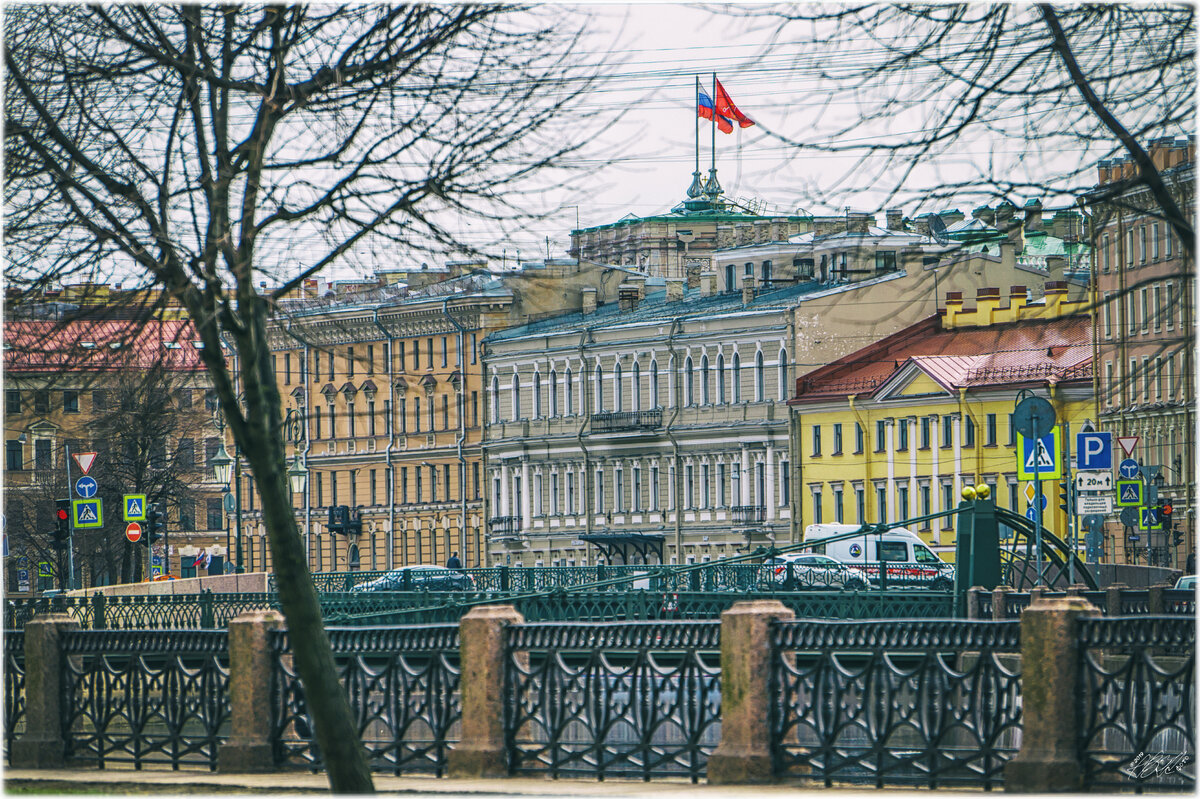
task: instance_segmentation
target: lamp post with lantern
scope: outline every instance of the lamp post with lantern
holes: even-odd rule
[[[211,459],[215,481],[224,486],[224,498],[229,496],[231,479],[238,481],[234,487],[234,507],[236,526],[234,545],[236,549],[235,572],[239,574],[243,573],[242,558],[241,521],[240,468],[236,468],[241,458],[235,443],[235,455],[232,459],[225,449],[224,438],[225,423],[218,410],[214,415],[214,421],[221,435],[218,451]],[[227,517],[227,537],[226,558],[229,552],[228,516]],[[227,500],[223,498],[223,510],[228,514]]]

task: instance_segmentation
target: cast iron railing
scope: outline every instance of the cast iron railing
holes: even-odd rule
[[[633,430],[653,430],[662,427],[662,409],[655,410],[595,413],[591,415],[591,433],[606,433]]]
[[[521,524],[521,516],[503,516],[501,517],[493,517],[488,522],[488,528],[491,536],[514,536],[520,534]]]
[[[63,670],[63,727],[66,732],[65,757],[68,763],[104,765],[111,763],[128,763],[139,769],[145,765],[201,765],[216,770],[218,745],[229,736],[230,721],[228,652],[226,631],[84,631],[66,632],[61,639]]]
[[[330,642],[373,770],[393,773],[432,772],[440,776],[445,772],[447,752],[461,737],[461,715],[458,625],[348,629],[329,629]],[[322,764],[302,688],[293,666],[289,638],[286,632],[275,632],[268,639],[273,659],[270,713],[275,766],[301,764],[318,770]]]
[[[6,630],[4,634],[4,736],[5,758],[11,751],[13,740],[24,733],[26,704],[25,697],[25,674],[24,635],[23,631]]]
[[[1161,592],[1161,615],[1193,617],[1196,612],[1196,592],[1189,589],[1163,588]],[[1150,589],[1137,589],[1121,588],[1117,596],[1121,616],[1141,616],[1150,615]],[[1003,619],[1018,619],[1022,611],[1031,605],[1031,596],[1029,592],[1004,591]],[[985,591],[974,594],[976,606],[975,618],[994,619],[994,595]],[[1109,611],[1107,591],[1080,591],[1074,594],[1083,598],[1098,608],[1102,614],[1107,615]],[[1045,591],[1040,595],[1046,598],[1062,598],[1069,595],[1065,591]]]
[[[766,521],[766,510],[765,506],[759,505],[741,505],[731,507],[732,520],[734,524],[760,524]]]
[[[1195,618],[1149,616],[1136,618],[1083,619],[1078,629],[1079,659],[1078,699],[1082,714],[1079,746],[1084,755],[1084,789],[1161,790],[1196,791],[1195,698]]]
[[[1020,728],[1019,622],[968,622],[958,620],[836,623],[778,622],[772,625],[772,651],[770,721],[775,775],[825,782],[883,785],[916,784],[932,787],[961,783],[987,787],[1002,785],[1004,764],[1018,753]]]
[[[506,630],[505,735],[512,773],[553,776],[623,777],[686,776],[697,782],[720,738],[719,622],[675,622],[532,625],[513,625]]]

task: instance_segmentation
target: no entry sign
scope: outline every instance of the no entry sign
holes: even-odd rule
[[[125,534],[128,540],[135,543],[141,539],[142,535],[142,528],[140,524],[136,522],[131,522],[127,525]]]

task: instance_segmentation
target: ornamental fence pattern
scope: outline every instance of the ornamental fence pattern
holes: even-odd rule
[[[820,623],[797,621],[774,624],[771,678],[771,738],[775,774],[832,784],[917,785],[933,788],[957,783],[991,788],[1003,784],[1003,765],[1019,751],[1021,727],[1018,622],[931,621]]]
[[[26,705],[25,698],[25,673],[24,632],[17,630],[6,630],[4,634],[4,684],[5,688],[4,707],[4,754],[7,759],[11,750],[12,741],[24,733]]]
[[[1082,621],[1079,628],[1079,699],[1083,712],[1080,728],[1080,749],[1084,756],[1084,785],[1086,789],[1194,790],[1196,773],[1195,718],[1195,620],[1191,618],[1150,617],[1091,619]]]
[[[443,776],[448,751],[461,737],[461,712],[458,625],[392,628],[329,629],[330,643],[373,771],[395,773],[429,772]],[[290,639],[285,630],[268,635],[272,661],[270,714],[275,766],[301,765],[318,771],[323,763],[301,685],[293,666]]]
[[[714,622],[628,623],[517,625],[507,628],[505,733],[511,773],[528,775],[617,777],[688,776],[694,783],[704,775],[707,759],[720,741],[720,624]]]
[[[1165,615],[1194,617],[1197,611],[1196,592],[1188,589],[1176,589],[1164,586],[1136,589],[1114,586],[1106,590],[1093,591],[1083,590],[1024,592],[1001,589],[993,592],[973,589],[968,596],[968,617],[983,619],[1019,619],[1021,612],[1030,606],[1035,596],[1046,598],[1061,598],[1067,596],[1080,596],[1098,608],[1104,616]],[[1002,597],[1003,605],[997,605],[997,597]]]
[[[165,764],[177,768],[184,765],[203,765],[215,771],[219,744],[228,738],[230,728],[229,679],[227,635],[224,631],[85,631],[66,632],[62,639],[63,710],[65,735],[65,759],[73,765],[126,763],[138,768],[151,764]]]

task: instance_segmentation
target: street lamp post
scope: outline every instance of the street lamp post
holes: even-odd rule
[[[308,474],[306,466],[301,462],[300,444],[306,440],[306,430],[305,417],[303,411],[298,409],[289,409],[285,417],[284,424],[284,432],[287,439],[293,446],[294,454],[292,466],[288,469],[287,474],[292,494],[304,496],[306,491]],[[309,541],[307,527],[304,534],[306,566],[309,558]]]
[[[230,492],[230,481],[233,474],[234,460],[228,455],[224,443],[224,432],[225,426],[218,410],[214,415],[214,420],[221,434],[218,451],[210,460],[215,480],[224,486],[225,496]],[[241,573],[240,489],[235,496],[238,528],[236,532],[237,538],[237,554],[236,567],[237,573]],[[228,560],[229,552],[228,517],[227,518],[227,538],[226,557]],[[222,510],[227,512],[223,501]],[[235,443],[235,454],[237,449]]]

